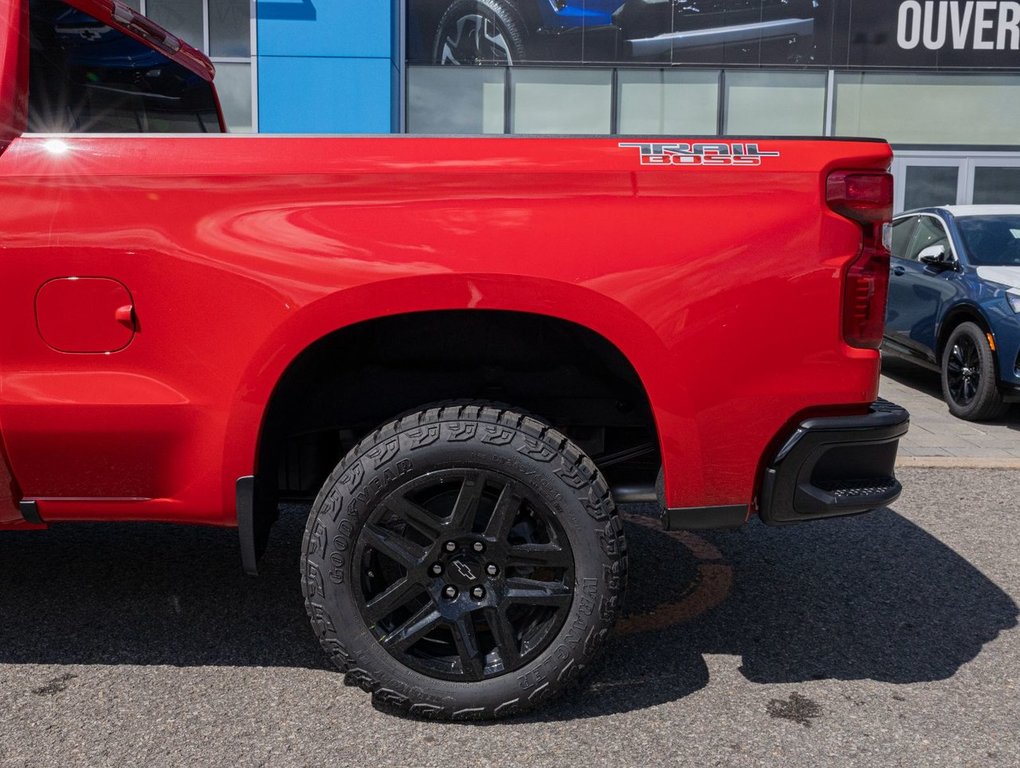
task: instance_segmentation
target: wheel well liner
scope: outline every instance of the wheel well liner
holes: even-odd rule
[[[255,525],[271,525],[279,498],[309,498],[349,448],[378,425],[398,415],[450,399],[501,402],[535,414],[560,429],[596,459],[611,455],[623,482],[653,484],[660,463],[658,437],[646,390],[630,361],[611,341],[582,325],[546,315],[502,310],[454,310],[405,313],[364,321],[333,332],[310,345],[294,359],[277,382],[264,412],[257,450]]]

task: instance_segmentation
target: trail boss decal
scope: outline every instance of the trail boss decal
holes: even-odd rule
[[[619,143],[619,148],[638,148],[640,155],[640,165],[659,166],[679,165],[684,166],[760,166],[764,157],[780,157],[780,152],[760,150],[757,143]]]

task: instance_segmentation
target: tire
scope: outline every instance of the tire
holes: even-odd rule
[[[977,421],[999,418],[1004,415],[1009,407],[1003,400],[998,388],[994,356],[984,331],[976,323],[964,322],[954,329],[949,338],[942,356],[941,367],[942,392],[952,414],[964,420]]]
[[[438,24],[433,52],[434,64],[481,64],[512,65],[524,60],[526,35],[524,24],[516,10],[500,0],[455,0],[442,15]]]
[[[386,424],[351,450],[326,481],[313,504],[303,540],[302,587],[311,624],[327,654],[346,675],[345,682],[371,692],[376,706],[414,716],[444,719],[490,719],[524,712],[571,687],[596,656],[622,606],[627,563],[623,531],[607,484],[590,459],[560,433],[537,420],[510,410],[478,405],[432,407]]]

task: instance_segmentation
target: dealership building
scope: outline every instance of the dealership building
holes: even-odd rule
[[[126,0],[131,5],[206,52],[215,63],[222,104],[231,130],[264,133],[621,134],[680,138],[699,135],[766,136],[868,136],[888,138],[895,150],[897,209],[944,203],[1020,203],[1020,2],[976,0],[452,0]]]

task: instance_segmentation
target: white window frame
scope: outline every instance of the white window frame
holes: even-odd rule
[[[907,168],[911,166],[957,166],[959,170],[956,204],[961,205],[973,204],[975,175],[976,169],[980,167],[1020,167],[1020,151],[963,151],[959,150],[943,151],[909,150],[896,150],[892,166],[892,170],[895,180],[895,211],[899,212],[903,210],[905,195],[904,181]]]
[[[250,64],[251,70],[252,119],[252,133],[258,133],[259,129],[257,31],[257,0],[249,0],[250,32],[250,57],[239,57],[209,56],[210,44],[209,19],[209,6],[210,0],[202,0],[202,17],[203,31],[200,49],[208,56],[214,65],[218,63],[237,63]],[[147,16],[147,4],[149,0],[139,0],[141,13]],[[195,45],[195,41],[188,40],[188,44]]]

